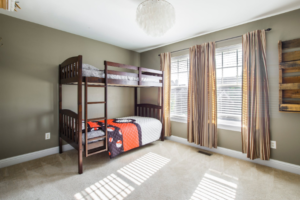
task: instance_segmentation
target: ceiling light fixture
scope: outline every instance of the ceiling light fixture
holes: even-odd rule
[[[143,2],[138,6],[136,16],[136,20],[138,24],[148,35],[153,36],[155,37],[164,35],[175,23],[176,16],[175,15],[175,10],[173,6],[168,2],[164,0],[147,0]]]

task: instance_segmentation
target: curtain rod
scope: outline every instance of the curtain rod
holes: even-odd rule
[[[242,35],[238,36],[237,36],[225,39],[216,41],[216,43],[229,40],[237,38],[242,37]],[[186,48],[182,49],[170,52],[171,53],[179,52],[180,51],[187,50],[190,48]],[[264,30],[266,31],[271,31],[272,29],[271,28],[267,28],[267,29]],[[160,56],[160,55],[161,54],[157,55]]]

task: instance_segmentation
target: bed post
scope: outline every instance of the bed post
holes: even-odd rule
[[[105,96],[104,102],[105,100],[105,111],[104,109],[105,113],[104,112],[105,116],[105,137],[106,135],[105,142],[106,140],[105,144],[105,148],[107,152],[108,150],[108,140],[107,125],[107,117],[108,119],[107,111],[107,107],[108,103],[107,98],[108,80],[108,66],[106,61],[104,61],[104,65],[105,77],[105,86],[104,90]]]
[[[62,151],[62,140],[61,135],[62,121],[62,117],[60,113],[60,110],[62,110],[62,91],[61,76],[61,65],[59,65],[59,131],[58,129],[59,133],[59,152],[61,155]]]
[[[164,141],[165,135],[165,127],[164,116],[163,118],[164,114],[164,71],[162,71],[162,80],[161,95],[161,114],[162,128],[161,137],[161,141]]]
[[[80,55],[79,54],[77,63],[78,67],[78,173],[81,174],[83,173],[82,161],[83,157],[82,152],[82,56]]]
[[[134,90],[134,115],[137,116],[137,87],[135,87]]]
[[[88,117],[88,105],[87,107],[88,103],[88,77],[85,77],[84,80],[85,83],[84,88],[84,111],[85,109],[84,114],[84,129],[87,130],[88,130],[88,125],[87,127],[88,119],[87,121]],[[84,152],[85,150],[85,155],[87,158],[88,154],[88,134],[85,134],[85,147]]]

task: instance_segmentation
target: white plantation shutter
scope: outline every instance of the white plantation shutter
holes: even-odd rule
[[[188,91],[188,87],[189,65],[189,56],[190,55],[186,54],[185,55],[177,56],[172,57],[171,64],[171,97],[170,108],[171,120],[176,121],[187,121],[187,117]]]
[[[227,46],[220,48],[216,48],[216,59],[217,97],[217,108],[218,124],[222,125],[240,127],[241,125],[242,101],[242,44],[236,44],[238,45]]]

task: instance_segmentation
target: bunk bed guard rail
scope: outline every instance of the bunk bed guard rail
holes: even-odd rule
[[[136,112],[135,114],[136,116],[149,117],[155,118],[161,121],[162,121],[161,111],[162,107],[162,106],[155,105],[151,104],[137,104],[136,107]]]

